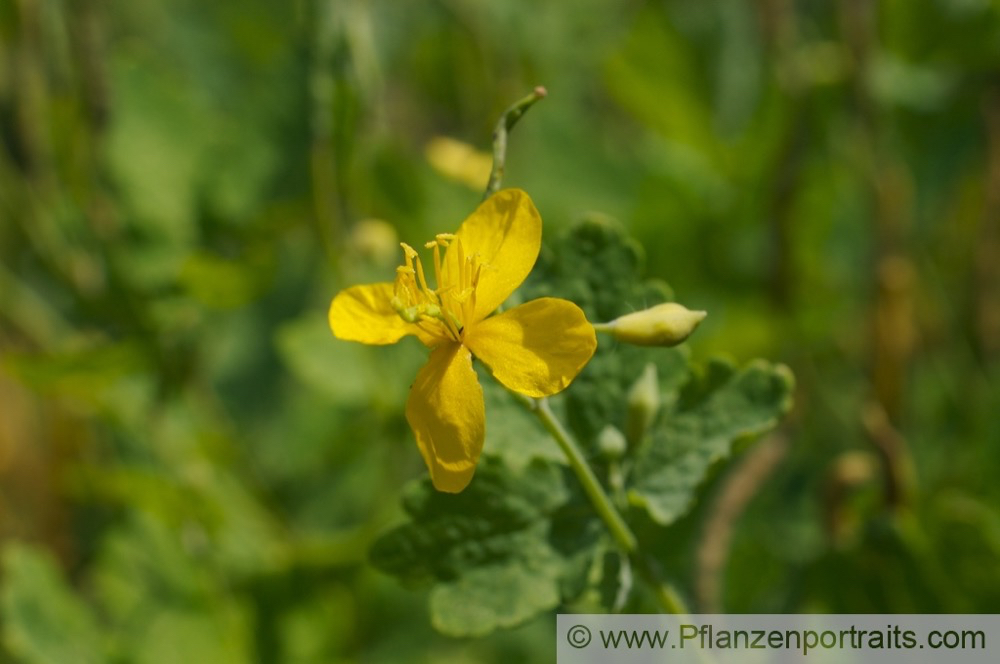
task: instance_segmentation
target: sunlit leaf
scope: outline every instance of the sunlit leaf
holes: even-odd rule
[[[655,521],[666,526],[687,512],[694,500],[696,490],[713,464],[729,455],[736,440],[772,429],[791,405],[792,375],[785,367],[756,362],[740,371],[712,364],[700,385],[698,381],[661,419],[662,424],[636,453],[629,491],[630,502],[645,508]]]
[[[574,569],[552,539],[551,519],[570,497],[562,468],[539,460],[516,472],[492,460],[483,460],[470,486],[460,494],[437,493],[427,480],[411,486],[403,502],[411,521],[387,533],[375,543],[371,555],[372,562],[383,570],[405,580],[432,582],[430,603],[434,627],[445,633],[457,636],[484,635],[499,627],[511,627],[559,604],[562,576]]]

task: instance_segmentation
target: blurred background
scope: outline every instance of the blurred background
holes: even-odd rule
[[[787,362],[797,377],[796,407],[784,425],[711,482],[694,514],[673,527],[669,573],[699,610],[741,612],[1000,612],[1000,73],[1000,3],[993,0],[897,0],[531,1],[255,0],[0,0],[0,662],[543,662],[551,659],[554,616],[477,641],[451,641],[430,629],[424,595],[374,571],[366,561],[370,541],[398,520],[401,486],[425,472],[402,413],[408,385],[425,355],[416,343],[376,349],[333,341],[324,319],[330,299],[344,285],[389,279],[400,257],[398,239],[413,243],[456,226],[480,200],[493,125],[504,108],[539,84],[550,92],[512,132],[505,183],[530,192],[552,237],[584,214],[598,212],[619,219],[646,249],[648,275],[667,279],[681,302],[710,314],[689,345],[697,362],[719,354]]]

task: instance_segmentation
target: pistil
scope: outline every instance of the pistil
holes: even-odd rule
[[[464,290],[456,294],[455,284],[445,284],[443,278],[441,248],[447,248],[450,241],[456,238],[451,234],[439,234],[434,241],[426,243],[424,247],[433,249],[436,289],[431,289],[427,282],[422,263],[416,251],[405,243],[401,243],[404,253],[405,264],[397,268],[392,306],[405,321],[416,324],[426,331],[437,336],[445,336],[460,342],[463,329],[463,321],[469,319]],[[445,329],[430,330],[425,323],[431,318]],[[464,285],[466,270],[459,269],[459,287]],[[459,257],[465,259],[459,245]],[[456,311],[462,315],[457,317]]]

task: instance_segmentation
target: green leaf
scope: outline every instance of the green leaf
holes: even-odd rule
[[[121,59],[111,68],[117,93],[116,113],[109,129],[108,146],[109,169],[117,187],[121,189],[121,198],[132,212],[139,226],[175,247],[188,245],[196,239],[195,211],[198,163],[212,137],[205,120],[206,108],[196,100],[189,87],[174,78],[169,85],[162,85],[162,80],[176,75],[169,67],[149,62],[138,62]]]
[[[100,663],[108,660],[96,620],[88,608],[65,583],[55,562],[47,552],[17,543],[7,545],[3,553],[3,585],[0,603],[2,607],[4,647],[21,662],[47,664],[54,662]]]
[[[552,253],[544,254],[525,289],[526,297],[554,296],[567,298],[579,305],[592,322],[607,322],[621,315],[671,300],[672,292],[668,285],[658,280],[642,280],[643,250],[618,223],[604,216],[590,215],[576,224],[554,244]],[[687,362],[684,350],[675,348],[648,349],[629,346],[599,335],[599,348],[589,364],[564,394],[567,425],[592,457],[597,453],[594,447],[597,435],[608,423],[624,429],[626,407],[625,396],[648,362],[656,365],[662,391],[671,392],[687,378]]]
[[[484,449],[484,454],[501,457],[511,468],[521,469],[534,459],[539,458],[561,464],[566,464],[566,458],[553,439],[544,429],[535,417],[513,398],[507,391],[491,377],[480,372],[480,383],[483,389],[486,412],[486,439]]]
[[[618,222],[604,215],[589,214],[575,224],[553,244],[551,252],[543,253],[523,290],[527,299],[549,295],[567,298],[579,305],[591,321],[608,321],[623,314],[671,299],[672,291],[664,282],[652,280],[646,281],[640,279],[645,256],[642,247],[628,235]]]
[[[199,215],[209,210],[230,223],[253,215],[260,205],[271,179],[282,162],[274,140],[268,136],[271,111],[267,104],[240,102],[244,90],[214,99],[204,91],[217,86],[217,80],[207,69],[185,70],[177,58],[161,59],[152,57],[152,51],[134,50],[128,56],[112,59],[109,71],[116,94],[115,110],[108,131],[108,168],[132,221],[143,232],[176,249],[197,244]],[[200,90],[192,74],[207,75],[206,88]],[[268,90],[272,96],[281,82],[271,81]],[[240,113],[231,113],[234,102],[244,108]]]
[[[453,636],[479,636],[487,634],[499,627],[514,627],[543,611],[553,609],[560,601],[558,578],[562,561],[544,541],[544,532],[533,528],[525,537],[510,539],[520,550],[517,558],[474,568],[452,581],[438,584],[431,592],[430,605],[433,626],[441,632]]]
[[[148,395],[142,374],[150,370],[141,345],[132,341],[125,342],[94,344],[90,346],[42,353],[18,351],[6,352],[0,357],[0,366],[29,387],[46,395],[65,400],[86,411],[104,414],[116,419],[125,420],[144,412]]]
[[[733,441],[743,437],[762,433],[774,427],[781,416],[790,408],[793,379],[787,367],[756,361],[738,372],[719,362],[712,363],[703,377],[695,379],[685,388],[675,406],[661,421],[661,425],[636,452],[629,491],[630,502],[644,508],[656,522],[666,526],[686,513],[693,503],[696,490],[714,463],[730,455]]]
[[[555,607],[561,601],[561,585],[565,575],[576,573],[572,552],[556,548],[550,519],[571,498],[562,468],[538,459],[519,471],[505,467],[498,460],[486,458],[481,463],[474,480],[464,492],[454,495],[435,492],[428,480],[411,486],[403,503],[412,520],[381,537],[372,548],[371,560],[379,569],[406,580],[432,580],[430,603],[433,625],[443,633],[455,636],[484,635],[500,627],[513,627],[541,612]]]
[[[189,255],[182,265],[178,276],[181,284],[195,299],[208,308],[225,309],[234,309],[244,306],[256,298],[267,284],[271,267],[266,256],[260,252],[252,253],[241,260],[227,259],[209,252],[197,251]]]
[[[608,59],[605,79],[613,97],[643,123],[671,141],[696,150],[703,156],[716,158],[718,146],[713,125],[713,113],[704,84],[704,72],[700,71],[697,55],[661,11],[649,8],[635,24],[623,47]]]
[[[418,371],[423,358],[420,352],[412,352],[405,340],[395,346],[371,347],[334,338],[324,315],[315,312],[286,324],[279,329],[276,339],[277,347],[285,363],[300,380],[339,403],[350,406],[378,404],[389,410],[399,410],[405,402],[407,391]]]
[[[89,579],[95,597],[110,620],[116,624],[146,623],[156,608],[173,604],[200,608],[212,603],[213,568],[207,537],[202,529],[190,524],[186,529],[168,524],[153,516],[136,512],[103,539]],[[182,531],[190,542],[187,551],[179,540]]]
[[[177,528],[151,516],[135,513],[106,537],[91,572],[90,584],[104,614],[114,627],[115,644],[128,660],[144,664],[167,664],[175,662],[247,662],[252,660],[253,633],[250,613],[239,597],[233,593],[232,584],[242,570],[232,562],[225,543],[193,522]],[[170,643],[171,648],[149,648],[150,643]],[[244,547],[258,546],[259,542],[246,540]],[[77,661],[72,659],[54,659],[49,661]],[[243,555],[261,555],[247,550]]]
[[[221,664],[242,664],[253,661],[251,616],[250,612],[235,601],[221,600],[207,610],[169,607],[158,610],[142,634],[142,643],[134,644],[131,650],[136,664],[183,664],[191,662],[211,662]],[[170,647],[152,648],[148,644],[170,644]]]
[[[686,354],[681,350],[675,348],[650,350],[618,344],[611,340],[603,339],[596,354],[586,369],[577,379],[566,394],[567,423],[580,442],[592,457],[597,455],[596,445],[598,436],[605,425],[611,424],[624,431],[627,414],[627,394],[632,385],[638,380],[647,364],[652,363],[656,366],[660,390],[666,394],[673,393],[688,374]]]

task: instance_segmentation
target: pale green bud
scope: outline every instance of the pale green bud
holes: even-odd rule
[[[674,346],[686,340],[707,314],[703,311],[692,311],[677,303],[665,303],[643,310],[624,315],[608,323],[595,325],[596,330],[609,333],[617,340],[641,346]]]
[[[657,371],[655,364],[649,363],[629,391],[627,398],[627,407],[625,429],[625,433],[628,444],[633,446],[640,442],[653,422],[660,408],[661,400]]]
[[[390,264],[399,248],[398,237],[395,228],[388,222],[378,219],[362,219],[355,224],[348,238],[349,246],[362,256],[379,264]]]
[[[606,460],[617,460],[623,457],[627,449],[627,442],[624,434],[614,425],[608,424],[602,429],[597,438],[597,444],[601,454]]]

